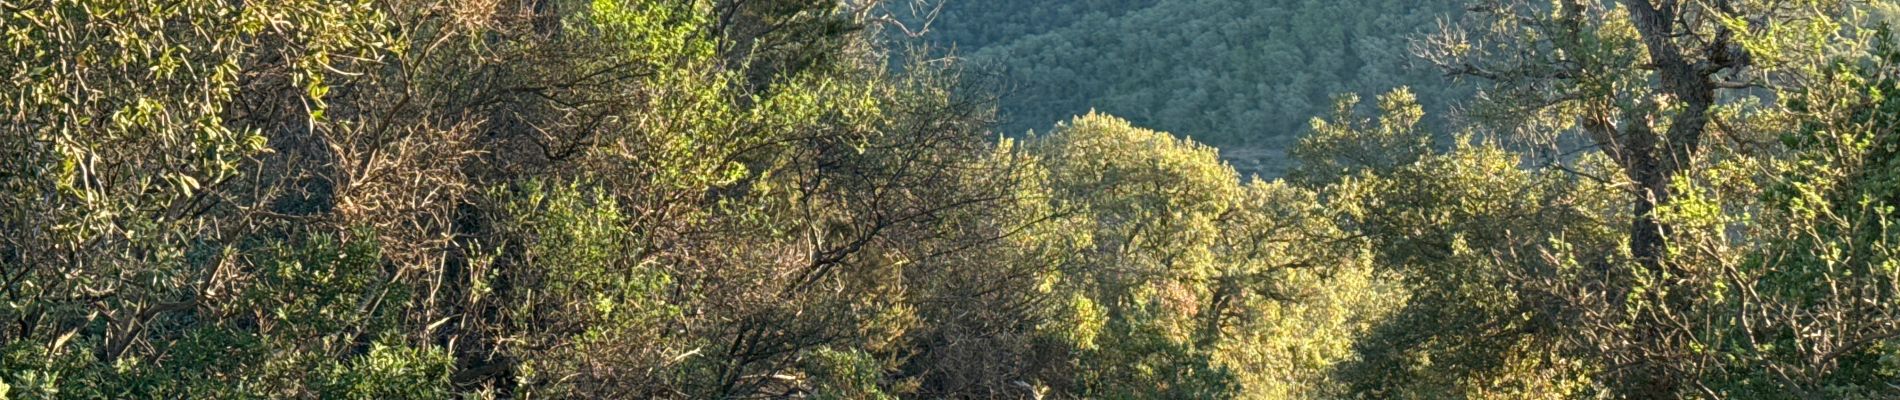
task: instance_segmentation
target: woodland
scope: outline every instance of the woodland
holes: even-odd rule
[[[1900,392],[1900,106],[1900,48],[1891,31],[1900,3],[1876,0],[0,0],[0,399],[1493,399],[1898,399]]]

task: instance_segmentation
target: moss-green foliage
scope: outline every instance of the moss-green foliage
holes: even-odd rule
[[[1158,0],[1090,0],[1050,2],[1041,7],[1025,7],[1019,4],[976,0],[972,1],[932,3],[933,8],[918,8],[915,13],[899,13],[903,17],[909,17],[911,24],[922,24],[925,18],[935,16],[926,37],[933,42],[969,50],[1007,44],[1023,38],[1055,32],[1074,25],[1100,22],[1104,20],[1112,19],[1162,3]]]
[[[1333,224],[1334,214],[1320,207],[1316,193],[1284,182],[1242,181],[1211,147],[1131,125],[1115,117],[1091,113],[1058,126],[1046,136],[1030,135],[1024,147],[1043,171],[1051,205],[1067,229],[1051,233],[1048,239],[1074,246],[1072,253],[1056,255],[1060,267],[1045,277],[1043,290],[1065,300],[1054,303],[1042,335],[1057,343],[1074,375],[1041,381],[1059,392],[1106,398],[1205,398],[1209,397],[1320,398],[1341,394],[1326,378],[1337,363],[1350,358],[1351,346],[1392,303],[1396,289],[1385,277],[1368,269],[1357,250],[1359,243]]]
[[[1146,391],[1175,398],[1218,396],[1232,391],[1232,377],[1192,343],[1192,319],[1203,292],[1200,283],[1212,274],[1216,262],[1213,245],[1220,232],[1216,219],[1232,207],[1231,200],[1240,191],[1234,171],[1218,161],[1212,148],[1178,139],[1165,133],[1136,128],[1117,118],[1092,114],[1058,127],[1045,138],[1033,138],[1029,148],[1048,170],[1055,208],[1072,211],[1076,218],[1067,222],[1083,252],[1073,258],[1052,290],[1073,291],[1080,297],[1066,305],[1075,331],[1058,335],[1077,340],[1073,390],[1092,397],[1126,398]]]
[[[452,361],[441,347],[403,343],[390,336],[401,328],[398,313],[416,303],[402,288],[390,287],[375,243],[345,242],[324,235],[303,240],[259,245],[250,256],[259,268],[256,281],[223,288],[230,297],[186,315],[150,320],[154,331],[143,345],[151,347],[108,363],[93,362],[105,344],[97,338],[105,333],[82,327],[68,332],[48,353],[45,345],[17,341],[6,360],[12,395],[22,397],[172,397],[263,398],[278,395],[315,395],[331,398],[447,398]]]
[[[1283,152],[1307,129],[1306,120],[1330,112],[1332,95],[1344,93],[1377,94],[1396,86],[1413,86],[1437,116],[1463,94],[1457,85],[1446,85],[1435,70],[1408,57],[1409,39],[1436,28],[1436,21],[1464,9],[1461,1],[1320,1],[1298,0],[1252,1],[1206,0],[1184,1],[1059,1],[1030,3],[974,0],[948,2],[926,38],[941,46],[956,45],[963,56],[978,64],[995,66],[1003,79],[999,105],[1007,134],[1016,134],[1093,110],[1124,117],[1139,125],[1165,130],[1225,148],[1259,150],[1229,155],[1244,172],[1280,175],[1293,165]]]
[[[346,364],[331,365],[327,370],[319,370],[321,380],[315,384],[317,397],[343,399],[447,399],[453,397],[450,385],[450,375],[453,370],[453,359],[440,348],[417,349],[401,344],[374,343],[365,355],[353,359]]]
[[[1137,310],[1113,317],[1104,328],[1106,332],[1100,339],[1106,343],[1078,355],[1075,393],[1083,397],[1113,399],[1159,398],[1170,399],[1229,398],[1239,395],[1241,388],[1231,370],[1215,363],[1208,351],[1195,349],[1152,322],[1157,317],[1144,310]]]
[[[1882,398],[1896,395],[1896,350],[1890,332],[1900,253],[1896,253],[1895,211],[1896,141],[1900,139],[1891,128],[1900,111],[1886,97],[1895,90],[1894,51],[1888,42],[1854,65],[1831,65],[1825,79],[1785,100],[1800,123],[1779,137],[1792,153],[1775,161],[1779,177],[1760,186],[1759,198],[1735,199],[1706,195],[1701,202],[1727,208],[1729,203],[1762,204],[1760,244],[1736,261],[1732,271],[1739,280],[1718,285],[1706,301],[1723,310],[1779,314],[1784,316],[1723,319],[1705,331],[1703,342],[1725,356],[1710,380],[1721,393],[1754,398]],[[1686,206],[1673,217],[1688,221],[1730,218],[1727,212],[1697,212]],[[1841,333],[1830,336],[1801,335],[1822,325]]]
[[[1341,184],[1361,231],[1370,235],[1378,258],[1374,264],[1402,274],[1411,298],[1359,346],[1364,358],[1343,371],[1354,392],[1380,397],[1423,398],[1462,396],[1485,398],[1569,398],[1588,386],[1590,366],[1567,358],[1562,347],[1540,332],[1562,328],[1562,319],[1539,283],[1580,279],[1588,275],[1581,268],[1534,259],[1500,258],[1501,253],[1530,251],[1558,240],[1593,249],[1614,248],[1615,230],[1603,225],[1569,223],[1617,218],[1611,213],[1615,192],[1610,188],[1557,173],[1521,170],[1518,156],[1490,144],[1467,145],[1386,171],[1362,173]]]
[[[1393,90],[1364,106],[1351,93],[1409,83],[1417,72],[1399,68],[1396,40],[1455,3],[1103,1],[948,6],[940,24],[1003,21],[994,31],[946,30],[982,58],[1031,69],[1049,108],[1002,107],[1025,124],[1062,120],[1049,132],[999,136],[996,108],[955,63],[917,62],[886,53],[890,3],[775,0],[0,1],[0,398],[425,399],[470,398],[1180,398],[1323,399],[1346,398],[1893,398],[1900,375],[1900,255],[1896,56],[1889,35],[1818,0],[1797,9],[1748,0],[1698,29],[1726,29],[1762,72],[1714,71],[1730,87],[1711,111],[1710,134],[1662,181],[1671,198],[1632,209],[1631,162],[1575,130],[1667,131],[1688,112],[1637,60],[1640,34],[1627,7],[1573,2],[1565,13],[1506,13],[1475,47],[1436,41],[1470,68],[1510,66],[1456,132],[1426,112],[1464,90],[1435,84]],[[1304,122],[1312,133],[1297,141],[1288,180],[1251,178],[1190,134],[1255,146],[1248,133]],[[1657,222],[1662,257],[1636,260],[1631,249],[1644,217]],[[1095,100],[1137,122],[1090,111],[1073,99]],[[1109,47],[1133,54],[1081,54]]]
[[[881,390],[878,383],[882,374],[880,364],[868,354],[858,351],[840,351],[827,348],[818,348],[802,361],[807,364],[800,367],[812,376],[813,384],[811,390],[813,398],[833,400],[873,400],[894,398]]]
[[[1432,151],[1430,135],[1418,125],[1424,115],[1416,97],[1409,89],[1401,87],[1378,97],[1377,104],[1380,116],[1376,124],[1358,116],[1359,97],[1352,95],[1344,95],[1336,99],[1333,112],[1328,118],[1315,117],[1310,123],[1312,132],[1302,138],[1290,152],[1300,162],[1292,174],[1292,178],[1311,184],[1325,184],[1366,173],[1389,172],[1414,163]]]
[[[501,244],[495,251],[502,257],[474,276],[474,300],[498,307],[500,353],[522,361],[515,378],[530,393],[560,393],[585,390],[594,383],[582,377],[595,376],[621,369],[646,369],[662,363],[662,354],[676,349],[680,340],[668,340],[667,330],[679,322],[680,310],[666,301],[664,289],[673,283],[669,275],[640,254],[638,238],[621,224],[626,218],[616,200],[579,184],[555,185],[533,181],[490,195],[501,202],[498,231],[519,240]]]

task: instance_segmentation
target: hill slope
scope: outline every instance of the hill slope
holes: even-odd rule
[[[1229,149],[1255,148],[1265,159],[1236,161],[1246,169],[1273,174],[1281,168],[1280,151],[1304,130],[1310,118],[1330,112],[1333,95],[1344,93],[1376,94],[1398,86],[1412,86],[1422,99],[1460,98],[1434,69],[1415,63],[1407,54],[1408,38],[1436,27],[1436,21],[1459,12],[1462,2],[1447,0],[1388,0],[1353,2],[1318,0],[1189,0],[1161,2],[1146,0],[1074,0],[1030,3],[996,0],[965,0],[948,3],[933,27],[932,41],[953,45],[979,65],[995,67],[1007,82],[1000,104],[1006,133],[1045,130],[1052,122],[1092,110],[1123,116],[1137,124],[1182,134]],[[1446,103],[1427,101],[1428,110],[1443,111]]]

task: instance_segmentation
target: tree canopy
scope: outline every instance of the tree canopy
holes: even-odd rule
[[[1304,0],[1070,1],[1030,2],[969,0],[944,3],[926,37],[1000,76],[999,108],[1004,132],[1015,134],[1093,110],[1126,117],[1133,122],[1186,135],[1230,151],[1229,159],[1246,172],[1277,176],[1292,167],[1285,152],[1306,129],[1308,119],[1331,112],[1334,94],[1354,93],[1373,96],[1395,87],[1410,86],[1433,112],[1430,124],[1438,125],[1455,99],[1469,92],[1465,86],[1448,84],[1431,65],[1408,55],[1408,39],[1437,27],[1437,22],[1460,14],[1463,1],[1324,1]]]
[[[1900,48],[1884,25],[1897,15],[1894,3],[1841,0],[1065,1],[1039,3],[744,0],[0,0],[0,398],[705,398],[1342,399],[1889,399],[1900,395],[1900,105]]]

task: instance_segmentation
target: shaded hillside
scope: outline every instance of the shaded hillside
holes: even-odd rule
[[[1459,98],[1463,92],[1449,87],[1441,73],[1410,59],[1408,38],[1436,27],[1439,20],[1459,12],[1462,2],[1446,0],[1345,2],[1313,0],[1237,1],[1233,0],[1008,2],[993,0],[949,2],[932,28],[935,41],[953,43],[978,64],[994,67],[1006,77],[1000,105],[1007,133],[1049,129],[1048,124],[1092,109],[1125,117],[1138,124],[1175,132],[1225,148],[1259,148],[1268,158],[1238,162],[1272,173],[1284,168],[1283,151],[1314,116],[1329,114],[1335,93],[1375,94],[1400,86],[1411,86],[1434,115],[1443,115],[1449,99]]]

